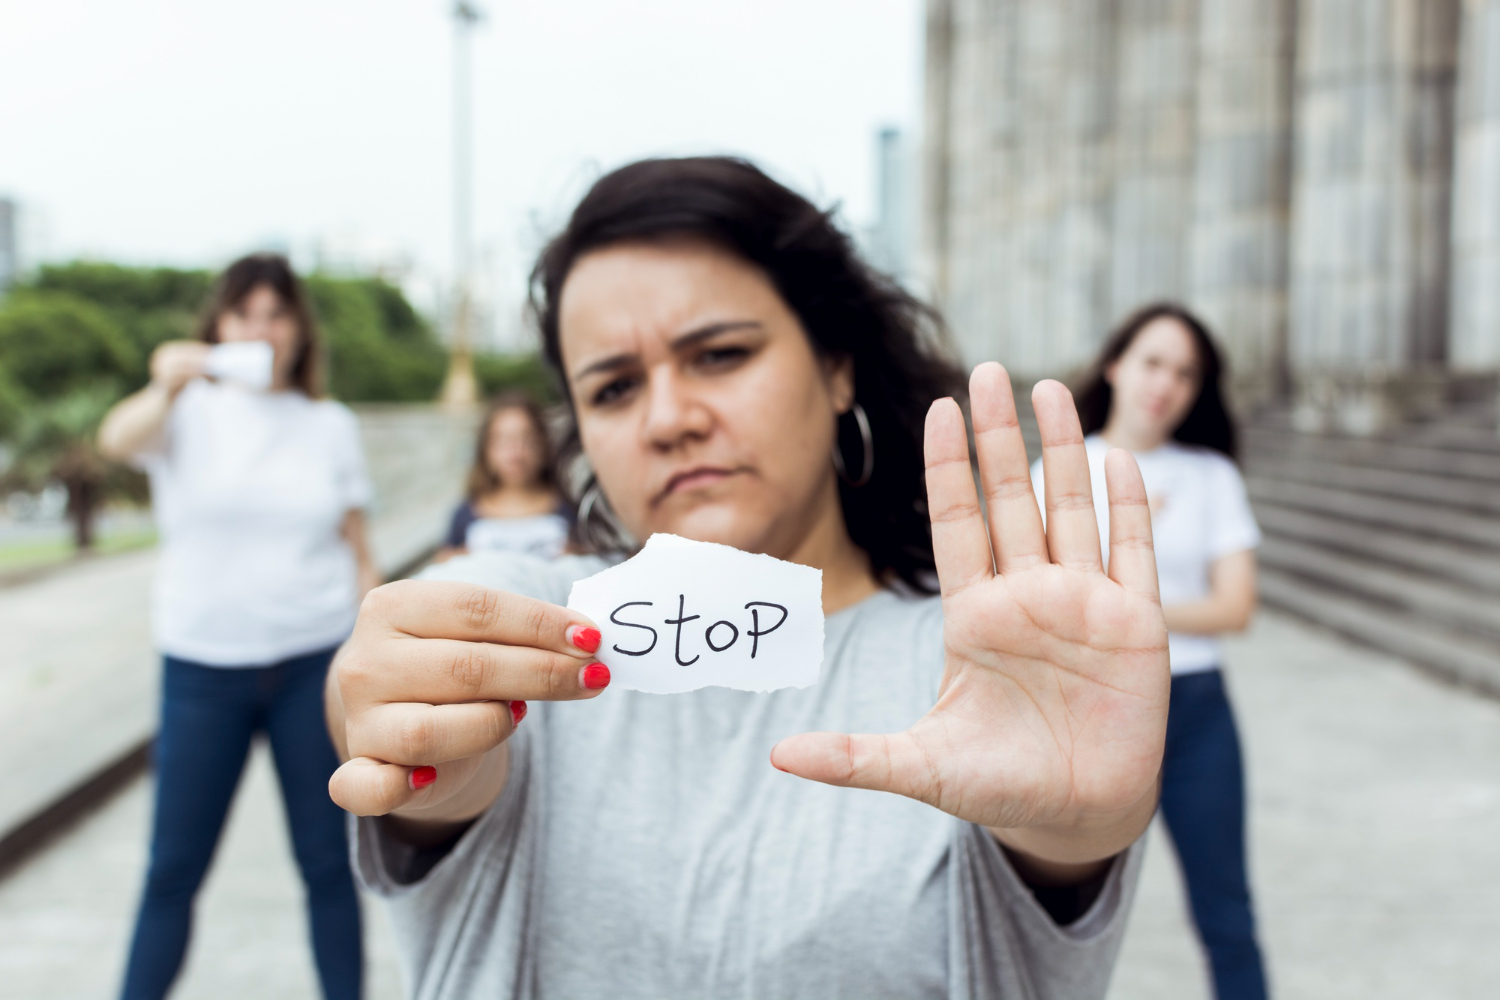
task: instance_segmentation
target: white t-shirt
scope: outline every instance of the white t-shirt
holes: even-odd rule
[[[354,415],[338,402],[310,399],[298,392],[260,393],[230,384],[194,380],[177,397],[159,441],[136,459],[149,474],[161,546],[153,609],[153,632],[158,648],[169,655],[214,666],[262,666],[334,645],[348,636],[357,612],[356,559],[339,532],[346,513],[369,505],[372,495]]]
[[[466,534],[466,548],[471,552],[490,551],[521,552],[548,559],[555,558],[563,553],[568,539],[569,527],[567,520],[555,512],[516,518],[478,518],[469,525]]]
[[[1135,455],[1151,505],[1154,546],[1163,606],[1199,600],[1209,595],[1209,567],[1218,558],[1257,547],[1261,536],[1250,507],[1243,478],[1235,464],[1220,452],[1170,441],[1155,450]],[[1199,672],[1217,666],[1221,660],[1220,642],[1215,636],[1171,633],[1168,641],[1172,674]],[[1108,507],[1104,460],[1110,446],[1096,433],[1086,438],[1094,505],[1106,566],[1109,547]],[[1032,467],[1033,484],[1039,503],[1045,511],[1043,474],[1040,459]]]

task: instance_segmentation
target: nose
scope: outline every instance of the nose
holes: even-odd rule
[[[689,442],[706,438],[713,428],[712,412],[700,401],[671,366],[663,366],[650,374],[646,385],[647,403],[642,428],[644,441],[654,448],[666,451],[673,450]]]

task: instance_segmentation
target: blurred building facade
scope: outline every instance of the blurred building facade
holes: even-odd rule
[[[1300,428],[1369,432],[1493,391],[1500,364],[1500,0],[928,0],[921,267],[969,359],[1001,358],[1021,376],[1057,375],[1085,363],[1111,324],[1148,299],[1177,298],[1204,314],[1230,353],[1242,396],[1291,400]]]

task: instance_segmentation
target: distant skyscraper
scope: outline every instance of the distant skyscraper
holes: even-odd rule
[[[876,158],[877,218],[869,234],[868,249],[871,261],[875,266],[899,279],[908,279],[912,260],[912,225],[914,190],[912,172],[908,167],[907,145],[900,129],[888,127],[880,130],[877,136]]]
[[[0,295],[4,294],[15,281],[19,270],[18,251],[17,224],[18,206],[14,200],[7,198],[0,198]]]

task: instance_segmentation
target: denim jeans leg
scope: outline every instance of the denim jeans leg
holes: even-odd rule
[[[332,650],[290,660],[276,667],[276,688],[268,704],[267,727],[283,794],[295,854],[307,891],[310,925],[317,968],[325,997],[329,1000],[356,1000],[360,996],[363,970],[360,909],[349,861],[345,813],[330,800],[327,782],[339,764],[326,728],[323,707],[323,688]]]
[[[1178,855],[1196,926],[1208,956],[1218,1000],[1262,1000],[1267,994],[1263,965],[1256,938],[1246,865],[1244,780],[1240,747],[1233,715],[1219,670],[1177,676],[1173,679],[1161,805],[1162,813]]]
[[[206,667],[168,657],[164,659],[161,723],[155,747],[156,789],[150,863],[129,956],[122,995],[129,1000],[164,997],[179,972],[190,936],[194,897],[209,866],[244,765],[257,720],[253,672]]]

